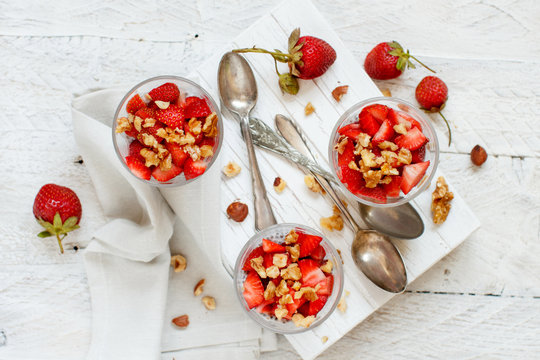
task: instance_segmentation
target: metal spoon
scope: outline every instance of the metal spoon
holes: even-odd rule
[[[256,104],[258,92],[254,74],[247,61],[239,54],[228,52],[222,58],[219,65],[218,74],[218,84],[221,101],[224,106],[232,113],[238,116],[243,137],[246,144],[250,166],[254,199],[255,228],[259,231],[276,223],[275,217],[271,208],[260,172],[249,128],[249,114]]]
[[[407,279],[406,270],[401,256],[399,252],[388,237],[374,230],[364,230],[360,228],[340,199],[329,182],[323,177],[312,172],[313,175],[331,198],[343,214],[353,230],[355,234],[351,247],[351,254],[356,265],[374,284],[387,291],[395,293],[403,292],[407,284]],[[315,158],[306,144],[305,139],[301,130],[292,120],[282,115],[277,114],[275,118],[276,127],[283,137],[297,150],[304,155],[310,157],[314,160]]]

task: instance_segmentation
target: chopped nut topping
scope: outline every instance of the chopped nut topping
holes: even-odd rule
[[[266,269],[266,275],[270,278],[274,279],[278,277],[280,274],[280,270],[277,265],[272,265]]]
[[[304,180],[305,183],[308,188],[315,193],[322,192],[322,189],[320,185],[314,177],[315,176],[309,175],[305,175]]]
[[[391,167],[388,163],[384,163],[381,167],[380,174],[383,175],[399,175],[399,171],[396,169]]]
[[[158,107],[159,108],[163,110],[168,108],[170,104],[170,102],[167,102],[156,100],[155,103]]]
[[[171,169],[172,167],[172,156],[170,153],[166,158],[160,161],[159,166],[162,171],[167,171]],[[159,158],[159,155],[158,156]]]
[[[291,295],[289,294],[284,294],[279,300],[279,304],[283,305],[290,304],[294,303],[294,301]]]
[[[147,167],[156,166],[160,164],[160,160],[157,153],[147,148],[144,148],[140,150],[140,154],[145,160],[145,166]]]
[[[359,167],[358,166],[355,161],[350,161],[348,165],[349,168],[356,171],[361,171]]]
[[[300,253],[300,246],[297,244],[293,246],[286,246],[286,249],[289,253],[291,257],[291,261],[295,262],[298,260]]]
[[[379,184],[390,184],[392,181],[392,177],[390,176],[386,176],[382,178],[379,182]]]
[[[294,324],[298,327],[303,327],[307,328],[314,322],[315,318],[315,316],[311,315],[305,318],[302,314],[298,313],[297,313],[292,316],[292,320]]]
[[[151,101],[152,100],[151,96],[147,93],[144,95],[146,99]]]
[[[284,240],[285,244],[292,244],[296,243],[298,238],[298,234],[296,233],[295,229],[293,229],[285,236]]]
[[[196,145],[185,145],[183,149],[185,153],[186,153],[190,156],[193,161],[196,161],[200,159],[201,157],[201,149]]]
[[[382,150],[386,150],[390,149],[392,151],[396,151],[398,148],[398,146],[394,143],[390,141],[384,141],[380,143],[379,142],[378,147]]]
[[[145,145],[153,148],[157,148],[159,143],[157,141],[153,135],[145,133],[141,133],[144,146]]]
[[[212,113],[206,117],[204,124],[202,128],[203,133],[208,137],[214,137],[217,135],[218,131],[217,125],[218,119],[217,114],[214,112]]]
[[[371,138],[371,136],[365,133],[360,133],[357,139],[358,144],[365,148],[369,146]]]
[[[395,164],[393,165],[397,165],[398,159],[397,161],[398,156],[395,152],[391,151],[390,151],[385,150],[381,151],[381,156],[383,157],[384,161],[390,165]]]
[[[250,262],[251,267],[255,270],[260,277],[264,279],[267,278],[267,275],[265,267],[263,265],[263,258],[264,257],[260,256],[259,257],[251,259]]]
[[[286,268],[281,270],[281,275],[284,280],[300,280],[302,276],[302,274],[300,268],[299,268],[297,263],[292,263]]]
[[[189,143],[194,143],[195,141],[194,137],[189,134],[189,136],[185,135],[183,130],[178,128],[173,129],[169,127],[164,128],[158,128],[155,134],[165,139],[169,143],[176,143],[182,145]]]
[[[189,324],[189,318],[187,314],[172,319],[172,323],[177,326],[181,328],[186,328]]]
[[[180,145],[190,145],[195,144],[195,139],[192,134],[188,132],[182,136],[178,137],[180,138],[174,137],[172,138],[173,142],[177,142]]]
[[[308,116],[314,112],[315,110],[311,102],[308,102],[305,107],[304,111],[306,116]]]
[[[240,166],[236,163],[231,161],[223,168],[223,172],[227,177],[231,178],[239,174],[241,170]]]
[[[323,344],[327,342],[328,340],[328,336],[323,336],[321,339],[321,341]]]
[[[294,297],[294,299],[299,299],[303,296],[305,298],[309,301],[314,301],[318,299],[318,297],[316,293],[317,290],[311,287],[302,287],[299,291],[295,292]]]
[[[369,168],[378,166],[377,165],[377,163],[375,161],[375,154],[372,153],[371,150],[365,149],[363,149],[360,154],[362,158],[361,161],[364,165],[365,167],[369,167]]]
[[[298,291],[301,287],[302,286],[301,282],[297,281],[295,281],[291,287],[293,290]]]
[[[347,309],[347,304],[345,298],[345,296],[343,296],[340,300],[337,306],[338,309],[343,313],[345,313]]]
[[[282,179],[280,177],[276,177],[273,184],[274,188],[274,190],[278,193],[282,193],[286,186],[286,182]]]
[[[323,272],[328,273],[328,274],[332,272],[333,266],[333,264],[331,260],[329,258],[320,268]]]
[[[144,118],[143,125],[142,123],[143,128],[148,128],[154,126],[156,122],[156,120],[152,118],[146,118],[145,120]]]
[[[274,298],[276,290],[276,286],[273,281],[269,281],[267,286],[264,292],[264,299],[267,300]]]
[[[403,135],[407,134],[407,129],[404,124],[401,123],[397,125],[392,126],[395,132]]]
[[[382,171],[378,170],[370,170],[362,174],[366,183],[366,188],[375,188],[381,179],[382,177]]]
[[[197,120],[197,118],[191,118],[188,123],[188,126],[190,130],[194,135],[198,135],[201,133],[202,129],[202,125],[201,121]]]
[[[209,145],[204,145],[200,147],[201,158],[205,158],[213,156],[213,147]]]
[[[402,164],[410,164],[412,161],[412,156],[411,151],[405,148],[401,148],[397,156],[398,161]]]
[[[288,258],[287,254],[274,254],[273,257],[273,264],[279,268],[283,268],[283,267],[287,266],[287,262]]]
[[[346,94],[348,91],[348,85],[342,85],[344,86],[339,86],[335,88],[332,92],[332,95],[334,99],[339,103],[344,94]]]
[[[390,90],[388,89],[385,89],[381,90],[382,95],[386,97],[391,97],[392,95]]]
[[[275,291],[275,295],[279,297],[289,293],[289,289],[285,280],[281,280]]]
[[[202,294],[204,287],[205,283],[205,279],[201,279],[196,285],[194,288],[194,296],[198,296]]]
[[[326,229],[330,231],[336,230],[341,231],[343,228],[343,220],[341,216],[341,213],[338,208],[334,205],[333,210],[333,215],[329,217],[323,218],[320,219],[320,223],[321,227]]]
[[[288,310],[284,308],[279,308],[279,307],[275,309],[274,313],[277,319],[280,320],[285,316],[288,314]]]
[[[115,131],[116,133],[120,133],[131,130],[132,128],[128,118],[124,117],[122,117],[117,119],[117,126]]]
[[[201,299],[206,309],[210,310],[214,310],[216,307],[216,303],[214,298],[210,296],[205,296]]]
[[[340,155],[343,154],[345,148],[347,143],[348,143],[348,139],[347,137],[342,135],[338,140],[338,141],[334,147],[334,148]]]
[[[181,255],[174,255],[172,256],[171,257],[171,265],[173,268],[175,272],[181,272],[185,270],[187,266],[187,261],[185,257]]]
[[[143,119],[137,116],[136,116],[134,120],[133,124],[136,130],[139,132],[142,130],[142,125]]]
[[[432,195],[432,202],[431,209],[433,213],[433,220],[435,224],[440,224],[444,223],[446,219],[451,208],[450,202],[454,197],[453,193],[449,191],[448,186],[444,178],[442,176],[437,179],[436,187]]]

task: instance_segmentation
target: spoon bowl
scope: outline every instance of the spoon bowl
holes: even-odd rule
[[[422,235],[424,231],[424,224],[417,211],[408,203],[394,207],[388,208],[374,207],[366,205],[362,203],[358,203],[361,217],[369,228],[378,230],[387,235],[403,239],[415,239]]]

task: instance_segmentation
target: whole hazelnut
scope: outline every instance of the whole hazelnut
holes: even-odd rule
[[[481,166],[487,159],[487,153],[484,148],[479,145],[476,145],[471,151],[470,155],[472,163],[477,166]]]
[[[235,201],[228,206],[226,211],[229,218],[237,222],[241,222],[247,217],[248,213],[248,207],[246,204],[236,201]]]

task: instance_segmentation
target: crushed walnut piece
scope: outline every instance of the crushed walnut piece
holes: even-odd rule
[[[143,128],[147,128],[152,127],[156,124],[156,120],[152,118],[147,118],[143,120],[142,126]]]
[[[183,315],[173,318],[172,321],[173,324],[180,328],[186,328],[189,324],[189,317],[186,313],[185,315]]]
[[[139,132],[143,129],[142,128],[143,119],[137,116],[134,119],[133,124],[136,130]]]
[[[322,271],[329,274],[332,273],[333,265],[332,261],[329,258],[320,268]]]
[[[286,294],[282,296],[281,296],[278,302],[282,305],[290,304],[294,303],[294,301],[291,295],[292,294]]]
[[[334,148],[340,155],[343,154],[343,153],[348,142],[348,138],[346,136],[342,135],[338,140],[334,147]]]
[[[201,295],[204,289],[205,281],[205,279],[202,279],[195,285],[194,290],[194,296],[198,296]]]
[[[334,99],[338,102],[340,102],[341,98],[348,92],[348,85],[337,86],[332,92],[332,95]]]
[[[450,202],[454,197],[453,193],[449,191],[448,186],[444,178],[445,177],[440,176],[437,180],[435,189],[432,195],[432,203],[431,208],[433,215],[433,220],[435,224],[440,224],[444,223],[446,219],[451,208]]]
[[[312,315],[305,317],[301,314],[297,313],[292,316],[292,320],[295,325],[295,326],[308,328],[315,320],[315,316]]]
[[[264,299],[267,300],[274,298],[276,292],[276,288],[277,288],[273,281],[269,281],[267,286],[264,292]]]
[[[344,226],[343,220],[341,216],[341,213],[335,204],[333,207],[333,215],[329,217],[323,218],[320,219],[320,223],[321,227],[326,229],[330,231],[336,230],[341,231],[343,228],[343,224]]]
[[[411,151],[405,148],[401,148],[399,151],[399,153],[397,155],[397,159],[401,164],[405,164],[407,165],[411,163],[412,161],[412,155]]]
[[[275,279],[276,278],[280,275],[280,270],[278,266],[274,265],[272,265],[266,269],[266,274],[268,277],[269,278]]]
[[[311,102],[308,102],[305,107],[304,112],[306,116],[308,116],[312,114],[315,110],[315,109]]]
[[[302,284],[301,282],[297,281],[295,281],[291,287],[293,290],[297,291],[301,288]]]
[[[128,119],[129,118],[123,117],[117,119],[117,126],[115,130],[116,133],[121,133],[126,131],[130,131],[132,128],[131,124]]]
[[[232,161],[231,161],[226,165],[225,165],[222,171],[227,177],[231,178],[237,175],[241,172],[241,167],[236,163]]]
[[[201,300],[207,310],[215,310],[216,306],[216,302],[214,298],[210,296],[204,296]]]
[[[202,127],[202,132],[208,137],[213,137],[217,136],[218,130],[217,125],[218,119],[217,114],[214,112],[212,113],[206,117],[204,124]]]
[[[213,147],[210,145],[202,145],[200,148],[201,157],[204,158],[205,158],[213,156]]]
[[[327,337],[329,336],[323,336],[321,339],[321,341],[323,344],[327,342],[329,338]]]
[[[186,153],[190,156],[193,161],[196,161],[200,159],[201,157],[201,149],[196,145],[185,145],[183,149],[185,153]]]
[[[202,129],[202,125],[201,121],[197,120],[197,118],[191,118],[188,122],[188,126],[190,130],[194,135],[198,135],[201,133]]]
[[[181,255],[175,255],[171,256],[171,265],[173,268],[175,273],[176,272],[181,272],[185,270],[187,266],[187,261],[185,257]]]
[[[168,102],[156,100],[154,103],[155,103],[157,107],[163,110],[164,110],[168,108],[170,104],[170,102]]]
[[[403,135],[407,134],[407,129],[404,124],[401,123],[397,125],[392,126],[395,132]]]
[[[160,161],[159,166],[162,171],[167,171],[171,169],[172,167],[172,156],[170,153],[166,158]],[[159,155],[158,156],[159,158]]]
[[[284,243],[289,245],[290,244],[294,244],[296,243],[298,239],[298,235],[295,230],[296,229],[292,229],[285,237],[284,239]]]
[[[275,295],[279,297],[289,293],[289,289],[285,280],[282,279],[275,291]]]
[[[140,154],[145,160],[145,166],[147,167],[156,166],[160,164],[160,160],[157,153],[147,148],[143,148],[140,150]]]
[[[357,138],[357,140],[358,144],[364,148],[368,147],[370,143],[371,137],[371,136],[365,133],[360,133]]]
[[[286,183],[282,178],[278,177],[276,177],[273,184],[274,189],[278,194],[282,192],[285,188],[286,187]]]
[[[381,92],[383,96],[387,97],[391,97],[392,95],[390,90],[388,89],[382,89]]]
[[[274,254],[273,257],[273,264],[279,268],[283,268],[283,267],[287,266],[287,262],[288,258],[287,254]]]
[[[310,301],[314,301],[318,299],[318,297],[316,293],[317,289],[310,287],[302,287],[302,288],[294,293],[294,299],[299,299],[303,296],[306,300]]]
[[[286,246],[286,249],[288,253],[289,253],[291,257],[291,261],[295,262],[298,260],[300,253],[300,248],[299,244],[295,244],[294,246]]]
[[[286,308],[280,307],[282,305],[277,305],[279,306],[275,309],[274,313],[277,319],[280,320],[285,316],[288,314],[288,310]]]
[[[392,152],[397,150],[399,148],[395,143],[386,140],[378,144],[378,147],[382,150],[391,150]]]
[[[251,267],[255,270],[260,277],[264,279],[267,278],[267,275],[265,267],[263,265],[263,258],[264,257],[260,256],[259,257],[251,259],[250,262]]]
[[[141,133],[142,141],[144,145],[154,148],[157,148],[159,144],[155,137],[153,135],[145,133]]]
[[[302,274],[300,269],[297,263],[292,263],[286,268],[281,270],[281,275],[284,280],[299,280],[302,278]]]
[[[321,192],[322,192],[322,189],[320,185],[314,177],[313,175],[305,175],[304,180],[304,181],[306,185],[311,191],[316,193]]]
[[[380,170],[368,170],[362,174],[366,184],[365,183],[366,188],[375,188],[381,179],[382,177],[382,171]]]

